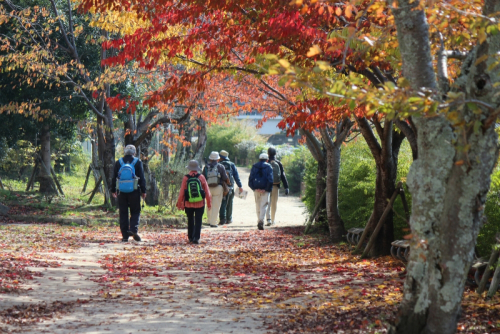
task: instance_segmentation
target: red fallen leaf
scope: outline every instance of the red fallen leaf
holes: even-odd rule
[[[138,283],[134,283],[133,286],[142,286],[142,284]]]

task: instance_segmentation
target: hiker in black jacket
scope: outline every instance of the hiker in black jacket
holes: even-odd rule
[[[124,157],[116,161],[112,181],[110,188],[113,197],[118,199],[120,222],[120,226],[123,242],[128,242],[129,236],[133,236],[134,240],[141,241],[141,239],[138,233],[138,229],[140,218],[140,213],[141,209],[140,202],[141,196],[144,200],[146,197],[146,184],[142,161],[135,157],[136,151],[135,145],[127,145],[124,150]],[[132,165],[135,170],[135,176],[138,180],[137,189],[130,192],[124,192],[119,190],[117,195],[117,185],[120,175],[120,170],[125,164]],[[129,217],[129,207],[130,209],[130,220]],[[135,158],[136,160],[134,165]]]
[[[266,214],[267,222],[266,226],[273,226],[276,224],[275,217],[277,209],[277,204],[279,196],[279,190],[281,181],[285,189],[285,195],[289,195],[289,187],[288,183],[282,163],[276,159],[276,149],[272,147],[268,148],[269,163],[273,169],[273,187],[270,196],[270,205],[268,206]]]

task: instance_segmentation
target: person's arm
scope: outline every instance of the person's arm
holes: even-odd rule
[[[249,176],[248,185],[250,189],[255,190],[254,186],[253,188],[254,168],[252,167],[251,171]]]
[[[267,184],[266,188],[266,192],[272,192],[273,182],[274,181],[273,176],[273,170],[271,165],[268,165],[267,169],[266,167]]]
[[[147,190],[146,187],[146,182],[144,174],[143,164],[141,160],[139,160],[136,164],[136,176],[140,178],[139,181],[139,185],[142,194],[145,194]]]
[[[281,180],[283,183],[283,187],[284,185],[286,195],[288,195],[289,191],[289,186],[284,169],[284,168],[281,162],[279,161],[277,161],[280,168],[281,174]]]
[[[231,166],[233,174],[233,177],[235,181],[239,188],[242,188],[242,184],[240,179],[239,176],[237,169],[234,163]]]
[[[212,198],[208,184],[204,176],[200,174],[199,178],[202,184],[203,189],[205,192],[205,201],[206,199],[208,209],[211,209],[212,205]]]
[[[226,171],[223,165],[222,164],[218,164],[217,166],[219,174],[221,175],[221,182],[226,182],[224,183],[229,184],[229,179],[227,175]]]
[[[185,206],[185,195],[184,197],[186,186],[187,188],[187,178],[188,177],[184,176],[182,182],[179,194],[178,199],[176,206],[179,210],[184,210]]]
[[[118,170],[119,172],[120,165],[118,161],[116,161],[115,164],[113,172],[113,175],[111,183],[110,188],[112,194],[115,194],[117,190],[116,189],[116,180],[118,176]]]

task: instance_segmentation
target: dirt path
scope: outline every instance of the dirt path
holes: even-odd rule
[[[219,228],[203,228],[200,246],[187,243],[186,229],[153,230],[143,227],[140,232],[144,242],[121,243],[118,227],[87,228],[52,225],[11,225],[1,227],[0,239],[8,240],[0,254],[9,263],[11,254],[41,259],[46,262],[28,268],[35,279],[21,281],[23,285],[19,294],[9,293],[0,294],[0,333],[135,333],[139,332],[182,333],[282,333],[289,326],[301,320],[304,309],[321,310],[327,305],[348,313],[340,323],[348,323],[376,316],[377,312],[352,313],[348,310],[366,307],[366,301],[355,299],[370,291],[380,289],[380,298],[369,303],[380,303],[385,286],[401,284],[396,282],[385,282],[394,276],[394,268],[387,270],[377,263],[353,260],[345,249],[330,245],[324,240],[302,236],[303,215],[304,207],[298,198],[284,196],[279,198],[277,226],[259,232],[256,227],[255,206],[251,190],[246,200],[235,199],[233,224]],[[248,169],[239,168],[242,181],[247,190]],[[332,322],[329,333],[338,324]],[[310,320],[317,324],[317,314]],[[328,315],[325,319],[337,319]]]
[[[244,189],[248,191],[248,195],[245,200],[235,197],[233,207],[233,219],[234,223],[223,227],[229,231],[242,231],[254,229],[257,225],[257,218],[253,192],[248,187],[248,182],[250,171],[250,169],[239,166],[238,171]],[[297,196],[285,196],[282,187],[282,193],[279,198],[276,219],[277,227],[292,226],[296,226],[303,225],[306,218],[304,205]]]

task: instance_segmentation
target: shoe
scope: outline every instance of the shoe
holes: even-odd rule
[[[268,226],[276,226],[276,222],[272,221],[274,222],[270,222],[272,223]]]
[[[120,241],[124,242],[128,242],[128,238],[124,238]]]
[[[128,234],[131,236],[133,236],[134,240],[139,242],[140,240],[141,242],[141,239],[139,235],[138,234],[131,231],[128,231]]]
[[[213,228],[217,228],[219,226],[217,225],[208,225]]]
[[[194,241],[193,240],[192,238],[189,238],[189,241],[190,243]]]
[[[199,244],[199,240],[196,239],[191,242],[194,244]]]
[[[271,219],[267,219],[266,227],[267,226],[272,226],[272,222]]]
[[[261,220],[261,222],[258,222],[258,229],[260,230],[264,230],[264,224]]]
[[[231,219],[230,221],[226,221],[226,225],[234,223],[233,222]]]
[[[225,219],[221,219],[219,223],[219,225],[223,225],[226,224],[226,220]]]

